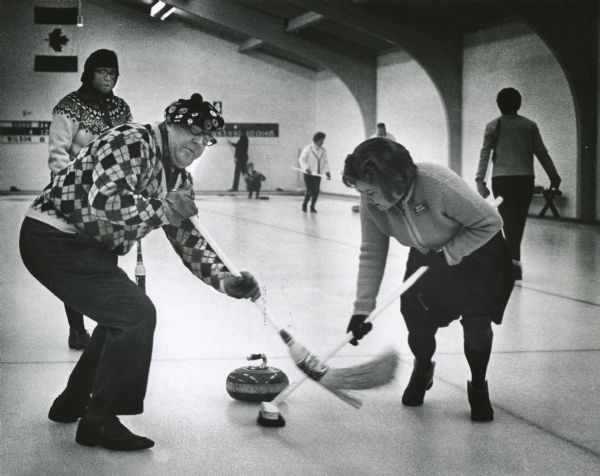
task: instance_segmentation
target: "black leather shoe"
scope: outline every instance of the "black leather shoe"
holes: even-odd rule
[[[85,329],[80,330],[76,329],[70,329],[70,333],[69,335],[68,342],[69,348],[77,350],[84,350],[88,345],[90,340],[90,336]]]
[[[471,409],[471,420],[481,422],[493,421],[494,416],[494,412],[489,399],[489,395],[487,381],[485,381],[482,387],[474,387],[470,381],[467,382],[468,398]]]
[[[417,372],[417,363],[415,359],[412,375],[409,382],[404,392],[402,399],[402,403],[406,406],[419,406],[423,404],[425,392],[431,388],[433,384],[433,378],[435,366],[435,362],[432,361],[430,370],[424,373]]]
[[[60,394],[54,401],[49,411],[48,416],[49,419],[55,422],[62,423],[71,423],[75,422],[87,412],[87,407],[89,402],[89,398],[84,400],[79,400],[65,396],[64,394]]]
[[[311,208],[310,211],[312,213],[317,213],[317,210],[315,208]]]
[[[513,278],[515,281],[519,281],[523,279],[522,268],[522,267],[519,262],[515,262],[513,259],[512,268],[512,272]]]
[[[148,438],[134,434],[125,427],[116,416],[96,418],[91,418],[86,415],[80,421],[77,430],[75,439],[78,444],[85,446],[99,446],[112,450],[131,451],[147,449],[154,446],[154,442]]]
[[[303,212],[307,212],[307,206],[304,204],[303,203],[302,210]]]

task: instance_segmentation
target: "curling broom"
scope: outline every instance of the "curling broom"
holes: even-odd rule
[[[339,398],[358,409],[361,405],[360,400],[348,394],[344,389],[361,389],[372,388],[386,384],[393,379],[398,361],[397,352],[389,351],[370,362],[354,367],[342,369],[334,369],[327,366],[317,357],[301,344],[293,339],[289,333],[270,318],[263,303],[257,302],[258,307],[268,323],[276,330],[288,347],[289,352],[296,365],[305,374],[305,379],[310,378],[323,386]],[[201,222],[198,217],[194,216],[189,218],[196,229],[204,238],[223,263],[234,276],[241,276],[241,274],[221,249]],[[329,358],[341,349],[342,345],[327,357]],[[389,301],[385,307],[392,303],[398,296],[397,293],[393,299]],[[373,313],[372,318],[376,317],[379,313]],[[348,342],[351,338],[343,343]]]
[[[313,173],[309,174],[305,171],[302,169],[298,167],[291,167],[291,169],[296,171],[301,172],[304,174],[317,177],[326,178],[326,175],[312,172]]]
[[[330,391],[332,386],[351,400],[347,403],[353,404],[352,400],[359,403],[354,407],[359,409],[362,402],[339,389],[357,389],[372,388],[376,386],[365,387],[361,386],[363,375],[373,371],[373,367],[379,369],[394,362],[394,373],[397,362],[397,353],[388,351],[381,356],[363,365],[338,370],[327,378],[323,378],[318,382]],[[263,426],[274,427],[284,426],[285,422],[279,413],[278,406],[306,380],[308,376],[304,376],[289,386],[270,402],[262,402],[257,423]],[[424,266],[419,268],[404,282],[377,305],[375,309],[364,322],[371,322],[393,303],[403,294],[427,271],[428,267]],[[341,342],[321,359],[323,365],[353,339],[353,334],[349,331]],[[388,355],[394,355],[395,359],[391,359]]]

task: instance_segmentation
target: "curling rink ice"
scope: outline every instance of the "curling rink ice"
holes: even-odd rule
[[[0,475],[30,475],[600,475],[600,227],[530,217],[523,242],[524,280],[514,288],[502,326],[494,326],[495,340],[487,378],[496,419],[491,423],[474,423],[470,420],[465,381],[470,377],[463,353],[462,329],[458,321],[439,331],[434,384],[421,408],[403,407],[400,399],[413,367],[398,301],[376,320],[373,331],[358,347],[346,346],[331,362],[332,367],[350,366],[370,359],[391,346],[402,355],[395,382],[383,388],[360,392],[364,405],[359,411],[340,401],[316,383],[308,380],[280,408],[287,425],[279,430],[257,426],[258,404],[233,401],[224,388],[228,372],[250,364],[244,358],[249,353],[266,353],[269,365],[284,370],[292,381],[300,376],[278,336],[265,324],[250,301],[234,301],[203,284],[184,267],[160,229],[143,240],[148,292],[159,313],[145,413],[121,418],[129,428],[156,441],[154,449],[129,454],[79,446],[74,441],[76,424],[58,424],[46,419],[49,406],[60,391],[80,353],[67,348],[68,327],[62,304],[26,272],[18,253],[18,234],[22,218],[33,195],[0,196],[1,257],[0,384]],[[271,200],[249,200],[241,194],[234,196],[199,196],[197,202],[202,220],[238,267],[252,272],[265,286],[269,313],[296,338],[317,354],[324,354],[342,340],[353,302],[360,241],[359,215],[350,210],[356,199],[321,196],[317,214],[301,213],[301,196],[271,196]],[[384,296],[401,282],[408,250],[396,244],[392,248],[380,296]],[[119,263],[134,278],[135,249]]]

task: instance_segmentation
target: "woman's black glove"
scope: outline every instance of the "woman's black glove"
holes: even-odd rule
[[[427,254],[427,261],[428,265],[432,268],[436,268],[448,266],[445,255],[443,251],[438,251],[436,252],[432,250]]]
[[[352,332],[354,338],[350,342],[352,345],[357,346],[360,339],[361,339],[372,330],[373,326],[371,322],[365,323],[364,321],[369,317],[366,315],[353,315],[348,323],[347,332]]]

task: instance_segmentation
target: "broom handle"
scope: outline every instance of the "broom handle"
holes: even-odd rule
[[[291,167],[293,170],[301,172],[305,174],[314,176],[324,178],[326,178],[326,176],[322,174],[312,172],[311,174],[307,174],[303,169],[296,167]]]
[[[371,322],[374,320],[403,294],[428,270],[427,265],[419,268],[404,282],[377,305],[375,309],[364,322]],[[271,401],[271,404],[278,405],[282,402],[302,384],[309,377],[304,373],[300,378],[286,388]],[[342,341],[334,348],[319,360],[323,363],[325,363],[341,350],[353,337],[352,332],[348,332]]]
[[[242,277],[241,273],[221,248],[208,230],[201,221],[198,216],[193,216],[189,218],[196,230],[200,233],[220,259],[222,263],[226,266],[230,273],[237,277]],[[280,331],[281,327],[270,318],[266,312],[266,309],[262,308],[258,300],[255,303],[270,325],[278,332]]]

